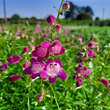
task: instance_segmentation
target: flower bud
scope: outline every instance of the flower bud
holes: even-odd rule
[[[23,51],[22,54],[26,54],[24,53],[28,52],[29,49],[28,46],[25,46]]]
[[[48,24],[53,25],[55,21],[55,17],[53,16],[49,16],[47,19]]]
[[[109,81],[103,78],[100,78],[100,81],[103,85],[108,86],[109,86]]]
[[[79,78],[76,83],[76,86],[79,87],[82,85],[82,78]]]
[[[37,99],[38,102],[41,102],[43,100],[43,96],[38,96]]]
[[[29,64],[29,62],[27,60],[23,65],[24,68],[27,68]]]
[[[66,11],[70,8],[70,4],[71,3],[67,2],[63,4],[63,8],[65,12]]]
[[[61,25],[60,24],[56,24],[54,28],[56,32],[59,32],[61,29]]]

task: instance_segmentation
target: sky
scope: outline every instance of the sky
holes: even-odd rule
[[[56,7],[57,9],[60,5],[61,0],[6,0],[6,4],[7,16],[10,17],[14,14],[17,13],[22,17],[30,17],[34,16],[38,18],[44,18],[51,14],[52,15],[57,16],[57,14]],[[91,6],[93,10],[95,15],[94,17],[98,16],[102,18],[103,14],[103,9],[104,11],[104,18],[110,18],[110,0],[69,0],[67,1],[71,1],[75,4],[79,6],[87,6],[87,5]],[[3,17],[3,0],[0,0],[0,17]]]

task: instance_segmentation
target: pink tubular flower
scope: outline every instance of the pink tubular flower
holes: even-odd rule
[[[50,43],[46,41],[44,42],[37,47],[36,47],[34,51],[32,51],[32,56],[37,57],[43,59],[44,58],[48,58],[49,56],[49,51]]]
[[[90,41],[88,45],[90,48],[96,48],[97,46],[96,42],[92,41]]]
[[[24,68],[27,68],[29,64],[29,62],[27,60],[23,65]]]
[[[21,60],[23,59],[19,56],[11,56],[7,59],[8,63],[14,64],[17,63]]]
[[[55,31],[58,32],[61,30],[61,25],[60,24],[56,24],[54,28]]]
[[[54,83],[56,81],[56,77],[57,79],[58,77],[62,79],[63,81],[67,76],[63,69],[62,68],[62,62],[58,59],[55,61],[51,59],[47,61],[49,62],[46,63],[45,69],[41,72],[40,77],[46,79],[44,78],[48,78],[50,83]]]
[[[16,81],[17,80],[23,76],[19,75],[11,75],[13,76],[9,77],[12,82]]]
[[[53,16],[49,16],[47,19],[48,24],[53,25],[55,21],[55,17]]]
[[[4,64],[0,66],[0,70],[7,70],[8,68],[8,64]]]
[[[38,102],[41,102],[43,100],[43,96],[38,96],[37,99]]]
[[[100,81],[103,85],[108,86],[109,86],[109,81],[103,78],[100,78]]]
[[[47,34],[43,34],[42,36],[43,38],[47,38],[48,35]]]
[[[92,50],[88,49],[88,57],[96,57],[96,53]]]
[[[76,72],[73,77],[74,81],[75,80],[78,78],[78,74]]]
[[[53,43],[50,48],[50,52],[51,51],[53,55],[59,55],[64,53],[65,51],[65,47],[64,49],[60,41],[57,41],[53,42]]]
[[[31,62],[31,66],[30,66],[24,70],[24,73],[27,74],[31,74],[31,78],[34,79],[39,76],[42,71],[43,71],[45,67],[45,63],[41,61],[35,60],[37,59],[32,59]]]
[[[63,8],[66,12],[70,7],[70,4],[71,3],[67,2],[63,4]]]
[[[82,78],[79,78],[76,83],[76,86],[79,87],[82,85]]]
[[[40,23],[39,25],[38,23],[35,29],[34,33],[40,33],[41,31]]]
[[[84,77],[87,78],[88,74],[89,75],[91,71],[90,69],[86,69],[84,73]]]
[[[23,54],[27,53],[29,49],[28,46],[25,46],[23,51],[22,54]]]
[[[81,67],[77,67],[76,69],[77,73],[83,74],[84,70],[85,69]]]
[[[82,51],[78,51],[77,54],[79,56],[83,56],[83,52]]]

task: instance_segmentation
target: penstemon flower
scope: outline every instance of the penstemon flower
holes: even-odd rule
[[[93,50],[89,49],[88,50],[88,57],[96,57],[96,54]]]
[[[4,65],[0,65],[0,70],[7,70],[8,68],[8,64],[2,64]]]
[[[50,83],[54,83],[58,77],[59,78],[60,78],[64,80],[67,76],[62,67],[62,63],[58,58],[55,62],[53,59],[49,59],[51,60],[47,60],[49,61],[47,62],[45,67],[43,71],[41,72],[40,77],[46,79],[44,78],[48,78]]]
[[[29,50],[28,46],[25,46],[23,50],[22,54],[26,54]]]
[[[42,59],[47,58],[49,57],[49,53],[50,43],[46,41],[44,42],[38,46],[36,47],[34,51],[32,51],[32,56],[37,57]]]
[[[65,49],[62,45],[60,41],[54,41],[51,46],[50,48],[50,52],[51,51],[53,55],[59,55],[64,53],[65,51]]]
[[[109,86],[109,81],[103,78],[100,78],[100,81],[103,85],[108,86]]]
[[[14,64],[17,63],[21,60],[23,59],[19,56],[11,56],[7,59],[8,63]]]
[[[25,75],[26,74],[30,74],[32,79],[34,79],[39,76],[40,76],[41,73],[45,67],[45,62],[36,60],[37,59],[32,58],[31,61],[31,66],[30,66],[24,70]]]
[[[59,24],[57,24],[54,26],[54,30],[57,32],[59,32],[61,29],[61,25]]]
[[[21,75],[13,75],[9,77],[12,82],[13,82],[17,80],[23,76]]]

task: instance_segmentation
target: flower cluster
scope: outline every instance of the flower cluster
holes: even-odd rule
[[[19,56],[9,56],[11,57],[7,58],[7,62],[11,64],[15,64],[20,62],[18,61],[21,61],[23,59]],[[17,80],[23,76],[21,75],[16,74],[18,75],[13,75],[9,77],[12,82],[16,81]],[[27,53],[29,49],[28,50],[28,46],[25,46],[22,53],[23,55]],[[3,64],[5,65],[0,66],[0,68],[5,69],[9,68],[8,67],[8,64]],[[24,66],[24,68],[28,67],[28,61],[26,61],[23,66]]]
[[[90,58],[96,57],[96,53],[92,50],[95,49],[97,49],[98,48],[98,44],[97,46],[96,42],[90,40],[88,44],[89,45],[85,45],[83,41],[83,38],[80,34],[80,37],[78,38],[80,42],[82,45],[82,50],[77,52],[78,58],[77,59],[77,63],[76,72],[73,77],[74,80],[77,80],[76,85],[78,87],[82,85],[83,79],[83,78],[87,78],[87,77],[91,72],[91,70],[85,66],[86,63],[90,63],[88,62],[93,60]]]
[[[39,76],[44,79],[46,78],[50,80],[49,81],[50,83],[54,83],[56,81],[56,77],[57,78],[65,79],[66,78],[66,74],[63,69],[62,67],[62,63],[58,58],[55,62],[53,59],[48,59],[49,55],[50,55],[50,53],[54,55],[59,55],[64,53],[65,51],[65,50],[60,41],[54,41],[52,44],[46,41],[45,41],[35,48],[36,49],[32,51],[31,65],[24,70],[25,75],[26,74],[30,74],[32,79],[34,79]],[[47,59],[49,60],[46,62],[45,62],[42,60]]]
[[[56,21],[54,16],[50,16],[47,18],[47,22],[49,25],[54,27],[54,31],[57,32],[59,32],[61,29],[61,25],[59,24],[55,24],[55,20]]]

